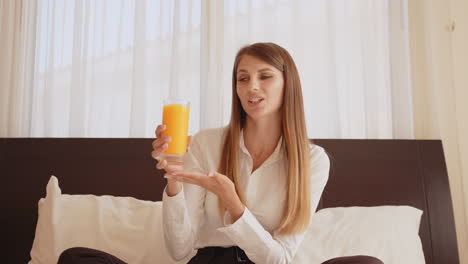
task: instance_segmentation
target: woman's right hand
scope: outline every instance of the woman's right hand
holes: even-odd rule
[[[167,161],[164,159],[162,159],[161,155],[168,147],[169,142],[171,141],[171,137],[165,137],[164,138],[163,133],[167,126],[163,125],[158,125],[155,132],[156,136],[156,138],[152,143],[153,150],[151,154],[152,157],[158,161],[156,165],[157,170],[158,169],[163,169],[168,173],[175,170],[181,169],[180,166],[172,166],[174,165],[169,166]]]
[[[183,170],[183,167],[179,165],[169,165],[167,161],[160,156],[168,147],[169,142],[171,141],[171,137],[163,137],[163,133],[166,128],[166,125],[158,125],[155,132],[156,138],[152,143],[153,150],[150,155],[159,162],[155,165],[157,169],[164,169],[168,173],[175,171]],[[167,192],[169,196],[175,195],[180,191],[182,183],[172,180],[168,180]],[[191,138],[189,135],[188,141],[188,145],[190,144]]]

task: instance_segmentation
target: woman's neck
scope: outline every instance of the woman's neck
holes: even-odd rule
[[[260,158],[267,156],[267,157],[274,151],[281,136],[281,118],[266,118],[258,120],[254,120],[247,118],[243,133],[244,139],[244,143],[249,152],[253,158]]]

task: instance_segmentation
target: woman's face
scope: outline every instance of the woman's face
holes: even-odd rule
[[[237,70],[237,87],[236,91],[244,110],[250,118],[255,120],[274,115],[280,116],[280,111],[283,99],[284,82],[283,73],[271,65],[254,56],[244,55],[240,61]]]

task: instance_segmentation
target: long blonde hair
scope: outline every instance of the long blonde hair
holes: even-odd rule
[[[247,204],[244,192],[240,187],[239,162],[238,152],[241,129],[245,126],[246,116],[236,92],[237,78],[237,69],[240,61],[244,55],[254,56],[282,71],[284,80],[284,91],[282,107],[282,125],[283,147],[287,160],[288,176],[286,192],[286,203],[280,224],[276,231],[280,234],[294,234],[304,232],[309,224],[311,216],[310,179],[310,171],[309,140],[307,136],[302,93],[299,75],[295,64],[289,53],[283,48],[273,43],[255,43],[239,50],[236,56],[232,74],[232,107],[230,123],[227,127],[224,139],[224,145],[218,171],[231,179],[234,183],[238,195],[243,204]],[[218,198],[220,212],[222,216],[226,209]]]

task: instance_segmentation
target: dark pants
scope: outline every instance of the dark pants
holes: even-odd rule
[[[187,264],[228,264],[241,263],[250,264],[254,262],[249,260],[243,250],[238,247],[223,248],[221,247],[208,247],[199,249],[197,253]],[[127,263],[118,258],[105,252],[88,248],[76,247],[65,250],[59,257],[58,264],[125,264]],[[375,257],[365,256],[349,256],[347,257],[341,257],[332,259],[322,263],[323,264],[383,264],[383,262]]]

